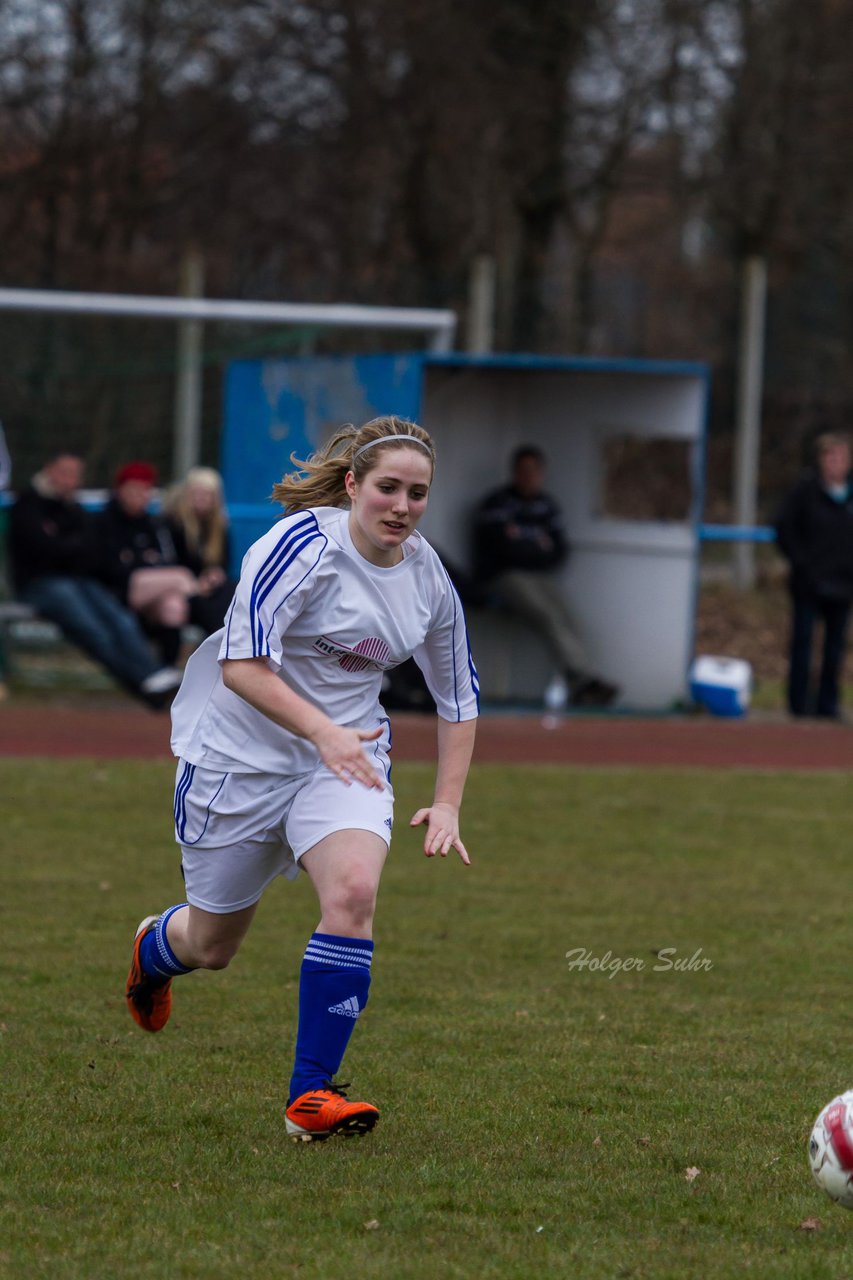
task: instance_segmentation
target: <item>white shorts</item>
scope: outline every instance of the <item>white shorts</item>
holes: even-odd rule
[[[323,766],[295,779],[266,774],[220,773],[179,760],[175,792],[175,834],[182,851],[182,869],[189,903],[208,912],[226,914],[255,904],[276,876],[297,877],[299,858],[332,832],[348,829],[370,830],[389,845],[393,820],[393,799],[387,755],[382,752],[381,769],[385,783],[382,790],[370,789],[355,781],[349,787]],[[375,743],[370,756],[375,759]]]

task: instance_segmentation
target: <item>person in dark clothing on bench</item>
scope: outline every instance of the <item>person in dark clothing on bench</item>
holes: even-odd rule
[[[545,456],[537,446],[523,445],[512,456],[510,483],[486,496],[475,515],[476,573],[481,581],[490,587],[497,602],[537,631],[549,649],[568,686],[571,705],[579,707],[605,707],[615,700],[620,690],[593,671],[556,572],[568,557],[569,549],[560,511],[554,499],[544,490]]]
[[[81,457],[67,451],[51,458],[18,497],[11,510],[9,525],[9,558],[17,598],[58,626],[66,638],[103,666],[125,689],[154,707],[164,706],[181,682],[181,671],[157,663],[134,614],[120,603],[109,589],[95,578],[98,554],[90,517],[77,499],[85,468]]]
[[[209,635],[221,627],[236,584],[227,581],[223,571],[206,570],[197,557],[189,557],[175,525],[151,508],[158,473],[148,461],[133,461],[118,468],[109,502],[95,519],[100,559],[98,575],[124,605],[133,610],[168,664],[177,660],[181,647],[181,629],[191,622]]]

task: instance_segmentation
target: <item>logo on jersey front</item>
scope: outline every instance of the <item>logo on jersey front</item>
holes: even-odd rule
[[[340,666],[345,670],[353,672],[363,671],[369,667],[382,670],[389,665],[390,651],[385,641],[377,637],[369,637],[361,640],[351,648],[342,645],[331,640],[324,635],[314,641],[314,649],[337,659]]]

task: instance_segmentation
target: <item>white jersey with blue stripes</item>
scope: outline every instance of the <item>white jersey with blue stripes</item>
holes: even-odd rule
[[[262,657],[289,686],[341,725],[370,729],[386,718],[379,699],[383,672],[413,656],[423,673],[440,715],[451,722],[473,719],[478,713],[478,684],[460,601],[437,554],[417,532],[405,542],[402,562],[390,568],[374,567],[355,549],[348,530],[348,511],[323,506],[285,517],[245,553],[238,587],[223,629],[208,638],[190,658],[172,710],[172,746],[174,754],[198,765],[230,772],[299,773],[313,770],[319,759],[315,746],[278,726],[223,685],[220,666],[221,660]]]

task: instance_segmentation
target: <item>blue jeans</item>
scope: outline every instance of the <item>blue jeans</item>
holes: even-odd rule
[[[793,609],[788,686],[788,705],[792,714],[800,716],[814,713],[822,717],[837,717],[839,710],[839,679],[845,651],[850,602],[798,591],[793,594]],[[822,620],[824,629],[822,657],[816,701],[811,700],[811,661],[813,634],[817,619]]]
[[[20,593],[21,600],[30,605],[43,617],[55,623],[67,638],[108,670],[122,684],[136,692],[144,679],[159,668],[135,615],[120,602],[109,589],[95,579],[57,575],[35,579]]]

